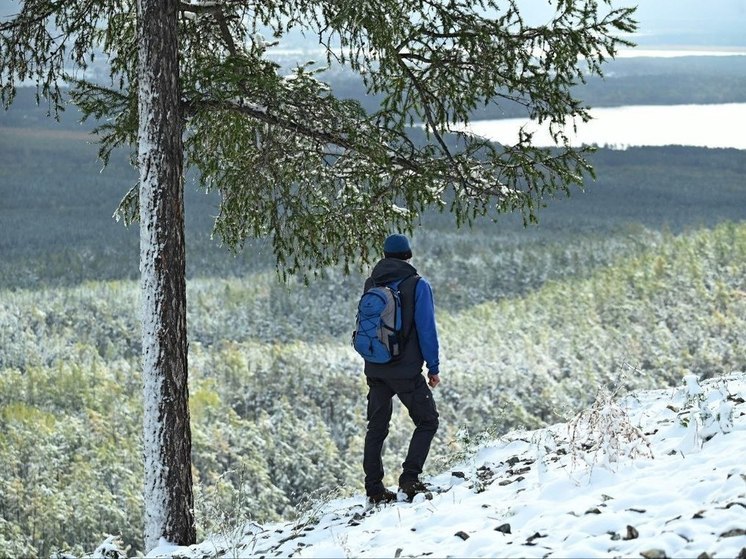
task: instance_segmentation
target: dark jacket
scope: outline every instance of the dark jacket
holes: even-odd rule
[[[365,363],[365,376],[376,378],[410,378],[422,373],[423,363],[427,362],[429,374],[439,374],[439,347],[434,315],[434,307],[431,287],[425,278],[419,278],[413,288],[401,290],[403,331],[410,331],[402,356],[394,362],[383,364]],[[417,274],[417,270],[406,261],[394,258],[384,258],[374,266],[370,278],[366,279],[364,291],[375,285],[386,285],[397,287],[405,279]]]

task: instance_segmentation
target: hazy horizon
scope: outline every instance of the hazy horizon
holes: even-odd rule
[[[639,28],[633,39],[640,45],[703,46],[710,45],[729,46],[746,45],[746,0],[719,0],[715,2],[701,2],[701,0],[641,0],[637,2],[626,2],[616,0],[614,7],[637,6],[636,18],[639,22]],[[549,17],[555,8],[547,2],[539,3],[534,0],[519,0],[519,5],[527,21],[531,23],[541,23]],[[16,12],[20,0],[0,0],[0,20]],[[291,35],[285,37],[292,44],[298,45],[304,39]],[[606,8],[601,6],[602,11]]]

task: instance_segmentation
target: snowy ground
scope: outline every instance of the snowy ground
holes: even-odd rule
[[[699,384],[690,376],[682,388],[639,393],[621,400],[598,398],[597,404],[570,423],[530,432],[517,432],[482,446],[470,460],[426,481],[443,489],[429,501],[418,495],[414,503],[401,502],[367,510],[363,496],[324,503],[298,521],[259,526],[250,523],[231,536],[218,536],[187,549],[164,545],[154,550],[150,556],[203,557],[553,557],[572,558],[605,557],[746,558],[746,372]]]

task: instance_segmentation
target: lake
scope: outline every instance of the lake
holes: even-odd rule
[[[577,121],[578,132],[569,134],[572,145],[597,145],[622,149],[633,146],[687,145],[691,146],[746,149],[746,103],[731,103],[729,104],[691,105],[630,106],[591,109],[593,120],[587,123]],[[525,119],[475,120],[468,127],[473,133],[504,144],[514,144],[517,140],[519,127],[526,125],[526,130],[535,131],[534,144],[541,146],[554,145],[547,129]]]

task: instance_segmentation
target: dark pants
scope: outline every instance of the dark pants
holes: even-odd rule
[[[384,473],[382,458],[382,448],[389,431],[389,425],[392,414],[392,399],[395,394],[407,409],[415,425],[415,429],[411,439],[406,459],[402,465],[402,473],[399,479],[400,484],[406,480],[416,480],[421,472],[439,423],[437,410],[430,390],[422,375],[409,379],[391,379],[367,378],[369,388],[367,412],[368,425],[365,440],[363,466],[365,474],[365,486],[367,495],[375,495],[384,491],[383,481]]]

